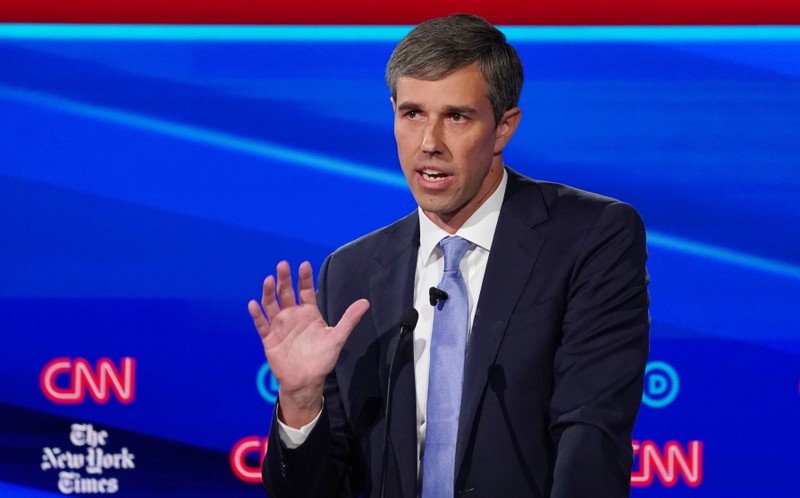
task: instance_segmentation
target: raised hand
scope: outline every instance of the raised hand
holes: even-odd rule
[[[330,327],[323,319],[316,304],[311,264],[307,262],[301,263],[298,273],[299,304],[293,286],[289,264],[283,260],[277,266],[277,280],[271,275],[264,280],[261,304],[252,299],[248,304],[248,310],[259,333],[271,371],[279,383],[280,415],[282,422],[292,427],[298,428],[313,420],[321,409],[325,377],[334,367],[342,347],[356,325],[369,307],[369,302],[365,299],[358,300],[349,306],[336,326]]]

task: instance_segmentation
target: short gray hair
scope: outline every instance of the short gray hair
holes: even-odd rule
[[[506,40],[505,35],[483,18],[468,14],[456,14],[451,16],[438,18],[424,22],[413,29],[395,48],[386,66],[386,80],[393,98],[397,98],[397,83],[400,76],[431,81],[443,79],[458,70],[477,62],[487,86],[487,96],[492,106],[497,124],[506,111],[517,106],[521,92],[524,78],[522,64],[516,51]]]

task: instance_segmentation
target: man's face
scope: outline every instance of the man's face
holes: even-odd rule
[[[487,95],[487,86],[476,63],[459,70],[440,80],[428,81],[405,77],[398,78],[393,106],[395,113],[394,127],[401,167],[417,203],[433,222],[451,233],[456,231],[495,190],[502,178],[502,150],[515,130],[521,113],[518,108],[507,111],[496,126],[492,107]]]

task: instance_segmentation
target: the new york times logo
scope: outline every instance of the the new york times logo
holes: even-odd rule
[[[97,431],[92,424],[72,424],[69,438],[74,449],[64,450],[58,447],[43,447],[41,467],[43,471],[58,470],[58,490],[63,494],[116,494],[120,489],[118,478],[102,476],[105,471],[113,469],[122,471],[135,468],[135,455],[125,447],[116,452],[110,452],[106,447],[109,437],[108,431],[103,430]]]

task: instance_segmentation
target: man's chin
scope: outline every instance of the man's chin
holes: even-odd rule
[[[448,224],[458,215],[459,211],[458,209],[453,210],[446,207],[434,205],[430,206],[420,205],[422,210],[428,218],[439,226],[442,226],[442,223]]]
[[[431,202],[428,199],[427,202],[421,202],[420,203],[418,199],[417,203],[424,212],[430,216],[436,216],[442,218],[449,218],[459,210],[452,208],[452,206],[441,203]]]

